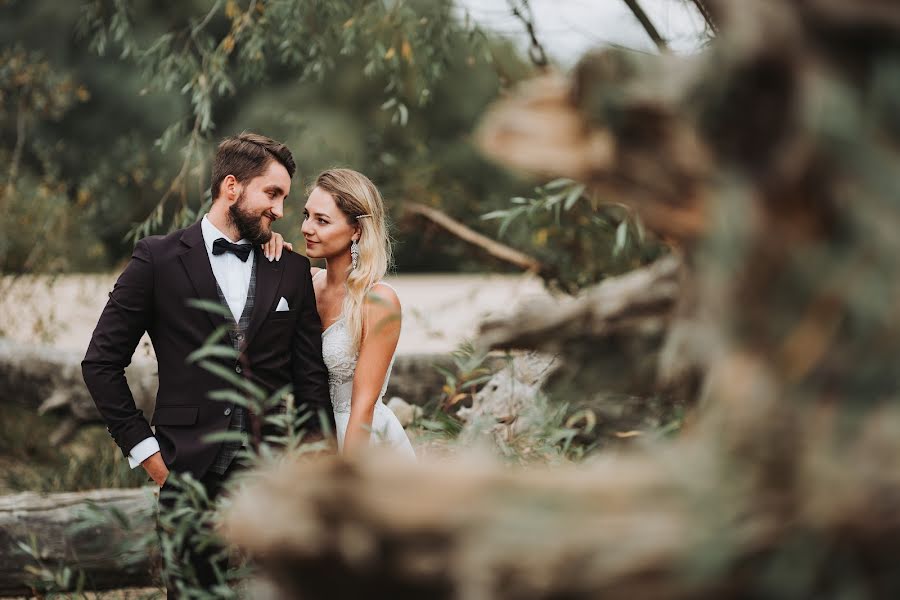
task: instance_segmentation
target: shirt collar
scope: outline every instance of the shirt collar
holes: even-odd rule
[[[211,255],[215,239],[223,238],[230,242],[232,241],[229,237],[218,229],[208,218],[208,213],[203,216],[201,223],[201,230],[207,252]],[[247,244],[251,243],[247,239],[243,239],[232,243],[243,244]]]

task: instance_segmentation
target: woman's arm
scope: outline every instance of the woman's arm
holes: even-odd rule
[[[364,329],[353,384],[350,417],[344,441],[344,454],[350,454],[368,445],[371,433],[374,410],[399,340],[401,325],[401,307],[396,292],[386,285],[378,284],[369,292],[364,305]]]

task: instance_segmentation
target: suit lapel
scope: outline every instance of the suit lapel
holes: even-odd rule
[[[256,296],[248,328],[246,334],[245,347],[249,346],[261,326],[266,319],[274,304],[275,298],[281,279],[283,271],[282,266],[282,261],[269,261],[261,256],[260,250],[254,249],[254,260],[256,260]]]
[[[209,257],[203,240],[200,221],[184,230],[180,241],[188,248],[179,257],[196,292],[196,298],[213,302],[217,304],[221,304],[216,288],[216,281],[209,261]],[[215,329],[227,323],[223,315],[209,311],[203,310]]]

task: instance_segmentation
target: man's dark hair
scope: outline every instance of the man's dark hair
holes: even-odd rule
[[[290,177],[294,175],[296,166],[291,153],[287,146],[268,137],[249,132],[244,132],[239,135],[226,138],[219,144],[215,155],[211,180],[210,191],[213,201],[218,197],[222,181],[229,174],[234,176],[241,183],[248,181],[262,174],[273,159],[285,167]]]

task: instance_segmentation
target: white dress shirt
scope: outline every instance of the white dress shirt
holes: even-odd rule
[[[214,277],[220,288],[235,321],[239,321],[245,307],[252,269],[253,254],[245,261],[241,261],[234,253],[227,252],[217,256],[213,254],[213,243],[220,238],[224,238],[229,242],[241,244],[250,244],[245,238],[235,242],[222,232],[209,221],[208,215],[204,215],[201,224],[202,235]],[[132,469],[137,467],[145,460],[160,450],[158,442],[155,437],[150,437],[143,440],[132,448],[128,457],[129,464]]]

